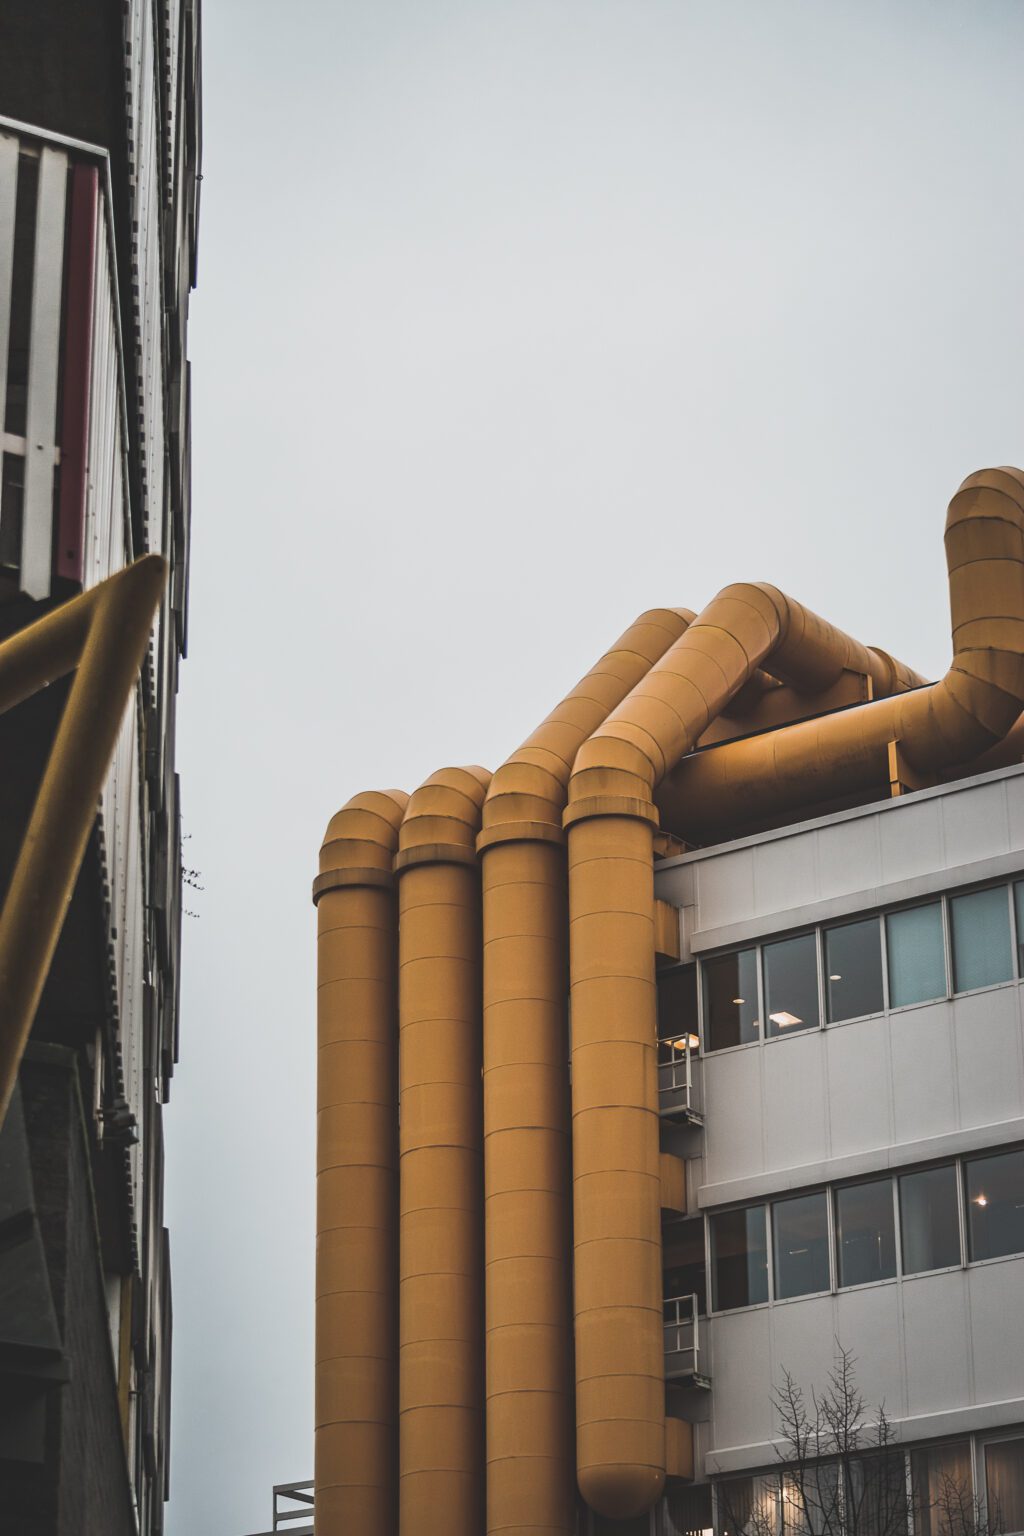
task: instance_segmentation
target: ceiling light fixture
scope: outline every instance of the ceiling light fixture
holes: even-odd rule
[[[784,1028],[800,1024],[804,1022],[801,1018],[787,1011],[774,1012],[769,1014],[769,1019],[780,1027]]]

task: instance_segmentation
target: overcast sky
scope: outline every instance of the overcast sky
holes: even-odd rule
[[[328,816],[359,789],[416,785],[437,767],[475,761],[494,769],[641,609],[658,604],[700,607],[728,580],[770,580],[857,636],[939,676],[950,652],[942,530],[945,505],[964,475],[985,464],[1022,461],[1024,5],[1014,0],[288,0],[204,0],[204,173],[198,290],[192,308],[194,495],[189,659],[183,671],[179,740],[187,863],[203,871],[185,930],[181,1057],[167,1118],[167,1209],[175,1280],[171,1536],[236,1536],[270,1527],[271,1484],[312,1475],[314,1179],[314,918],[309,886]]]

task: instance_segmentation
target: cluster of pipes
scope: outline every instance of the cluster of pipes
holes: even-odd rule
[[[878,649],[863,646],[768,585],[730,585],[699,616],[678,608],[645,612],[494,775],[478,767],[442,769],[417,790],[360,793],[330,821],[314,886],[319,928],[318,1199],[315,1506],[318,1536],[574,1536],[578,1496],[607,1519],[626,1519],[652,1507],[669,1476],[693,1476],[692,1429],[664,1414],[654,872],[662,826],[700,843],[887,793],[1021,759],[1024,697],[1024,474],[1004,468],[972,474],[951,502],[946,527],[954,658],[947,677],[932,685]]]

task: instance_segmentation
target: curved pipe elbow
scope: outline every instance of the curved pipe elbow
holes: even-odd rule
[[[651,1509],[663,1492],[665,1484],[665,1471],[660,1468],[649,1468],[623,1464],[603,1464],[603,1465],[578,1469],[577,1479],[580,1492],[588,1507],[606,1519],[621,1520],[636,1518]]]
[[[404,791],[393,789],[385,791],[367,791],[355,795],[331,818],[325,833],[319,856],[319,874],[313,884],[313,901],[316,906],[325,891],[341,885],[389,883],[394,855],[398,845],[399,829],[410,798]]]
[[[447,767],[432,774],[410,797],[401,824],[395,866],[398,871],[415,863],[451,861],[476,865],[475,846],[483,803],[491,778],[488,770],[475,765],[467,767]]]

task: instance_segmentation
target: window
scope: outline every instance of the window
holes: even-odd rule
[[[697,1048],[698,1037],[696,966],[674,968],[658,973],[657,992],[659,1040],[679,1042],[678,1049],[684,1049],[688,1039],[692,1050]]]
[[[688,1486],[671,1483],[667,1487],[662,1507],[662,1536],[710,1536],[712,1526],[711,1485],[707,1483]]]
[[[772,1208],[774,1243],[774,1293],[777,1300],[825,1291],[831,1289],[828,1238],[827,1196],[823,1190],[816,1193],[776,1202]]]
[[[717,1485],[718,1507],[718,1527],[722,1536],[774,1536],[777,1526],[778,1478],[770,1476],[733,1478],[721,1482]]]
[[[850,1459],[847,1469],[847,1504],[845,1528],[857,1532],[859,1536],[900,1536],[908,1530],[909,1516],[904,1455],[902,1451],[879,1450]]]
[[[993,1528],[1007,1533],[1024,1531],[1024,1438],[989,1443],[985,1448],[985,1472],[989,1523]]]
[[[698,1299],[698,1309],[702,1314],[707,1311],[704,1224],[701,1218],[668,1223],[664,1230],[664,1294],[666,1301],[696,1294]],[[666,1310],[666,1321],[671,1321],[675,1314],[673,1309],[671,1319]]]
[[[899,1179],[903,1274],[912,1274],[961,1264],[958,1205],[955,1167],[951,1164],[904,1175]]]
[[[764,951],[766,1010],[771,1035],[786,1034],[819,1026],[817,948],[815,935],[811,933],[766,945]]]
[[[950,898],[950,911],[953,954],[954,991],[961,992],[1009,981],[1013,975],[1008,901],[1005,885]]]
[[[838,1022],[880,1012],[884,1007],[880,923],[876,916],[827,930],[825,934],[825,955],[827,1014],[829,1022]]]
[[[895,1231],[892,1182],[890,1177],[836,1189],[838,1283],[842,1288],[894,1278],[896,1271]]]
[[[834,1462],[809,1463],[798,1470],[783,1473],[781,1492],[783,1536],[823,1536],[826,1532],[838,1530],[841,1526],[838,1468]]]
[[[973,1515],[973,1490],[970,1442],[964,1441],[914,1450],[911,1454],[911,1466],[915,1536],[962,1536],[963,1531],[970,1528],[970,1521],[963,1517]]]
[[[895,1008],[946,996],[945,965],[941,902],[890,913],[886,920],[890,1005]]]
[[[1017,975],[1024,977],[1024,882],[1020,882],[1014,885],[1014,896],[1017,940]]]
[[[759,1038],[760,1026],[758,1006],[757,951],[753,948],[715,957],[703,963],[706,1049],[715,1050],[752,1042]]]
[[[725,1310],[757,1304],[768,1301],[768,1285],[766,1211],[763,1205],[718,1213],[711,1218],[711,1242],[715,1310]]]
[[[1024,1252],[1024,1149],[971,1160],[965,1166],[968,1224],[969,1259],[980,1260]]]

